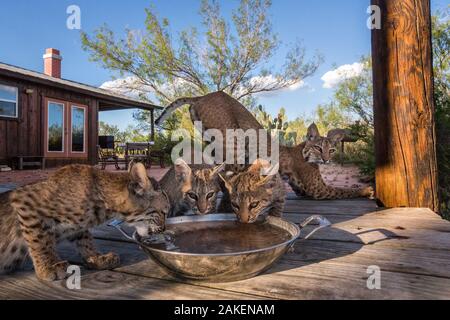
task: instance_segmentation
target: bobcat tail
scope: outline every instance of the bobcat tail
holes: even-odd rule
[[[342,188],[329,186],[327,185],[324,190],[328,191],[324,194],[318,194],[320,195],[315,194],[311,195],[316,199],[343,199],[352,198],[365,197],[370,199],[374,199],[374,191],[372,187],[358,188],[360,189]]]
[[[166,120],[167,120],[174,111],[184,105],[188,104],[192,104],[198,98],[194,97],[192,98],[181,98],[176,100],[166,107],[160,116],[156,121],[155,124],[159,126]]]

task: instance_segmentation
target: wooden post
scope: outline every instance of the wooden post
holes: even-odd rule
[[[154,111],[152,108],[151,112],[150,117],[151,115],[151,128],[150,141],[154,141],[155,137],[154,119]]]
[[[374,90],[374,107],[376,166],[376,196],[386,207],[428,207],[437,213],[438,207],[437,166],[436,159],[436,140],[434,124],[434,115],[432,69],[431,27],[430,4],[429,0],[372,0],[372,5],[377,5],[381,10],[381,29],[372,31],[372,51]]]

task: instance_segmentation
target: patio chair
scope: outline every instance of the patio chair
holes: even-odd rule
[[[125,155],[126,169],[128,169],[128,164],[132,161],[138,162],[142,162],[145,166],[147,168],[149,168],[151,163],[150,158],[150,143],[138,142],[131,143],[129,142],[125,144]]]
[[[150,153],[150,158],[149,167],[151,167],[152,161],[154,159],[156,159],[158,161],[161,168],[165,168],[164,159],[165,161],[166,152],[163,150],[151,150]]]
[[[97,145],[98,155],[98,164],[100,164],[102,170],[105,170],[107,165],[110,164],[114,164],[114,165],[117,170],[121,169],[119,165],[119,163],[125,163],[125,159],[123,158],[118,158],[120,157],[116,154],[114,149],[107,149],[103,148],[102,149],[100,145]]]

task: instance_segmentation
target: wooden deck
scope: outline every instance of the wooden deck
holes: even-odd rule
[[[285,218],[298,223],[312,214],[323,214],[334,224],[331,228],[321,230],[310,239],[297,242],[293,251],[287,254],[273,267],[263,275],[244,281],[216,284],[210,283],[192,284],[172,278],[143,254],[136,245],[125,240],[114,230],[103,226],[95,230],[96,243],[102,252],[114,251],[120,254],[123,266],[111,271],[91,271],[82,269],[81,290],[67,290],[64,281],[45,283],[38,281],[31,270],[0,277],[0,299],[7,299],[219,299],[450,299],[450,222],[446,221],[427,209],[401,208],[380,210],[371,200],[322,201],[300,200],[291,194],[287,202]],[[366,284],[368,276],[367,268],[374,265],[381,269],[381,289],[368,289]],[[60,245],[61,256],[73,263],[81,263],[75,249],[69,243]]]

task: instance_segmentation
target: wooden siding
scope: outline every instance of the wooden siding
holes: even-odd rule
[[[44,130],[45,126],[44,111],[44,102],[45,98],[52,98],[85,105],[88,106],[88,159],[47,159],[47,166],[58,166],[70,163],[87,163],[94,164],[96,161],[96,148],[98,137],[98,100],[87,95],[53,87],[34,83],[30,81],[17,80],[1,75],[0,76],[0,84],[17,87],[19,92],[18,103],[19,115],[17,119],[4,118],[0,117],[0,163],[8,163],[12,157],[19,155],[43,155],[44,147]],[[32,93],[26,94],[26,89],[31,89]]]

